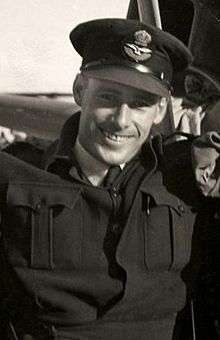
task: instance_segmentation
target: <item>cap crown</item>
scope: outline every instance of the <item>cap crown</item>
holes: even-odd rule
[[[149,78],[153,78],[157,87],[160,85],[164,87],[169,88],[172,77],[172,73],[178,71],[185,69],[191,60],[191,54],[184,44],[168,33],[164,32],[158,28],[151,26],[135,20],[121,19],[101,19],[79,24],[70,34],[70,39],[76,51],[83,57],[81,70],[85,71],[109,66],[114,67],[122,67],[128,70],[133,70],[133,76],[140,75],[141,81],[141,85],[143,88],[143,73],[148,75],[144,80],[152,82]],[[138,88],[138,78],[135,83]]]

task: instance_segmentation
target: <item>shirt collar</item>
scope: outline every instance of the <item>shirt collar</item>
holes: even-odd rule
[[[76,159],[82,171],[85,176],[92,184],[97,186],[101,184],[108,171],[109,167],[109,166],[99,161],[90,154],[80,143],[78,138],[77,137],[74,147],[73,152]],[[126,163],[119,165],[122,171],[123,167],[124,169],[125,164]],[[74,175],[75,171],[71,169],[69,174]]]

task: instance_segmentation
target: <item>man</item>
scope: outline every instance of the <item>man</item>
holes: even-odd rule
[[[219,47],[220,41],[220,26],[219,22],[220,14],[220,2],[216,0],[211,1],[207,0],[192,0],[195,7],[194,18],[189,40],[189,48],[193,56],[193,61],[189,66],[185,72],[185,81],[186,93],[182,90],[180,97],[184,96],[187,98],[174,98],[174,117],[176,129],[186,132],[190,132],[196,135],[213,130],[219,131],[219,121],[218,117],[219,110],[218,108],[220,96],[220,71],[219,67],[220,51]],[[210,42],[210,37],[213,37],[212,42]]]
[[[191,168],[190,142],[181,142],[176,147],[163,145],[160,137],[150,140],[151,127],[163,119],[169,102],[172,73],[186,67],[190,59],[190,54],[183,44],[173,37],[157,29],[136,21],[120,19],[103,19],[81,24],[72,31],[70,37],[74,47],[83,59],[81,72],[76,78],[73,89],[75,101],[81,106],[81,112],[70,118],[63,128],[59,142],[48,151],[43,169],[39,169],[6,154],[1,155],[1,178],[0,197],[2,204],[1,275],[1,313],[2,339],[60,339],[96,339],[165,340],[180,337],[174,328],[177,314],[186,304],[186,286],[191,287],[192,278],[191,270],[181,278],[182,272],[190,258],[192,234],[195,214],[201,206],[200,195],[195,185]]]

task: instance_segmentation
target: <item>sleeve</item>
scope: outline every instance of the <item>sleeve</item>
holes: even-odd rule
[[[41,168],[42,162],[42,158],[44,153],[44,149],[37,146],[29,142],[23,141],[18,141],[20,142],[15,142],[11,144],[2,150],[2,151],[15,157],[27,163],[36,167]]]
[[[3,318],[4,314],[3,309],[3,305],[4,291],[2,279],[2,273],[3,269],[2,260],[2,251],[1,242],[2,238],[1,221],[1,209],[0,212],[0,338],[3,338],[3,326],[4,322]]]
[[[10,328],[10,326],[8,322],[7,314],[5,308],[5,300],[7,300],[6,294],[7,296],[6,289],[4,280],[5,274],[5,266],[4,255],[2,247],[2,227],[1,223],[2,219],[1,207],[0,209],[0,339],[5,340],[15,340],[18,338],[17,337]]]

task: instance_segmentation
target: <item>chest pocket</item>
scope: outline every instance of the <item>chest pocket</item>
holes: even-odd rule
[[[7,205],[5,217],[5,223],[7,226],[4,231],[6,243],[11,258],[14,265],[25,266],[29,266],[33,268],[49,269],[53,269],[55,265],[54,260],[57,256],[54,252],[55,247],[59,249],[65,249],[65,240],[59,237],[59,231],[68,233],[67,227],[73,219],[72,211],[79,193],[75,193],[71,186],[52,185],[37,183],[16,182],[9,184],[7,196]],[[80,222],[75,221],[80,228]],[[58,225],[56,220],[59,221]]]
[[[160,198],[160,193],[153,197],[148,195],[146,198],[145,211],[144,235],[145,245],[145,263],[148,270],[154,270],[152,271],[163,270],[176,271],[182,269],[187,262],[189,261],[191,248],[191,243],[192,229],[188,221],[186,208],[183,203],[179,201],[176,197],[170,197],[167,199]]]

